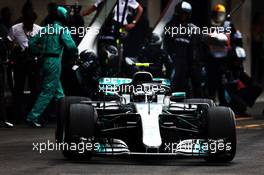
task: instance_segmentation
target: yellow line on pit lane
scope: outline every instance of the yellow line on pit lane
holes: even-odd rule
[[[242,121],[249,120],[253,120],[255,118],[251,117],[236,117],[236,121]]]
[[[236,126],[237,129],[264,129],[264,123],[260,123],[262,124],[255,124],[241,125]]]

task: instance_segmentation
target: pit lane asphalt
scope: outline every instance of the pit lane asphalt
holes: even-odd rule
[[[40,154],[36,151],[32,151],[33,147],[32,143],[36,143],[47,142],[47,140],[54,141],[54,124],[42,129],[33,129],[26,126],[18,126],[14,129],[6,129],[0,128],[0,174],[15,174],[60,174],[64,175],[95,174],[118,174],[122,175],[139,174],[149,174],[153,175],[160,174],[166,175],[173,174],[188,174],[192,175],[207,174],[209,175],[214,174],[262,174],[264,171],[264,117],[257,115],[252,116],[254,117],[244,118],[237,119],[237,126],[238,142],[237,155],[232,163],[224,164],[209,164],[202,160],[177,159],[139,158],[93,158],[92,160],[84,162],[77,162],[65,160],[59,151],[47,152]],[[257,104],[260,106],[255,107],[253,112],[260,112],[260,110],[264,105],[262,104]]]

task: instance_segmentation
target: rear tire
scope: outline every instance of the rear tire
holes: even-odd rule
[[[234,112],[230,109],[232,108],[222,107],[213,107],[208,110],[206,121],[207,121],[207,133],[208,139],[217,140],[221,139],[225,139],[225,144],[230,144],[230,150],[220,151],[216,152],[215,154],[213,153],[209,153],[209,157],[205,158],[209,162],[213,162],[226,163],[231,161],[234,159],[236,152],[236,145],[237,141],[236,136],[236,130],[235,117]]]

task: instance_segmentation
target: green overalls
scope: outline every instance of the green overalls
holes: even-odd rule
[[[42,55],[41,61],[42,63],[42,74],[43,76],[41,88],[41,92],[32,110],[28,115],[27,120],[28,121],[38,122],[39,117],[41,116],[46,109],[53,98],[58,101],[64,97],[64,93],[62,87],[60,79],[61,75],[61,62],[64,46],[74,55],[78,54],[78,50],[70,34],[69,29],[65,30],[59,22],[54,22],[54,24],[49,26],[44,27],[38,34],[29,40],[29,46],[33,53]]]

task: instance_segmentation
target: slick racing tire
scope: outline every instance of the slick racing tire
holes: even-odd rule
[[[72,104],[70,107],[69,119],[67,120],[66,125],[64,132],[65,134],[64,143],[66,143],[69,145],[73,145],[71,144],[78,145],[83,144],[86,146],[82,146],[82,150],[79,150],[79,146],[77,146],[76,150],[67,149],[69,150],[63,150],[63,154],[65,158],[72,159],[84,159],[86,160],[92,158],[93,144],[93,142],[89,140],[89,139],[94,137],[96,133],[97,122],[98,116],[96,111],[93,106],[85,104]],[[82,141],[81,138],[85,138]]]
[[[63,128],[65,125],[65,120],[69,118],[70,106],[73,104],[77,104],[81,102],[82,101],[90,101],[90,99],[85,97],[82,97],[70,96],[68,97],[64,97],[61,101],[58,107],[57,115],[57,125],[55,134],[56,142],[61,143],[63,140]]]
[[[216,105],[213,100],[209,99],[185,99],[185,101],[183,102],[188,103],[193,104],[191,103],[197,104],[201,103],[204,104],[202,103],[207,104],[209,105],[209,108],[215,107]]]
[[[218,147],[219,150],[212,152],[211,148],[209,149],[209,153],[207,158],[206,156],[206,161],[211,162],[226,163],[231,161],[234,159],[236,152],[236,145],[237,141],[236,136],[236,128],[235,117],[234,112],[230,109],[232,108],[222,107],[213,107],[209,109],[208,108],[207,119],[206,117],[207,127],[207,132],[208,140],[214,140],[212,141],[223,139],[224,147],[224,149],[222,148],[223,146],[222,142],[221,151]],[[219,146],[220,144],[215,147],[215,148]]]

